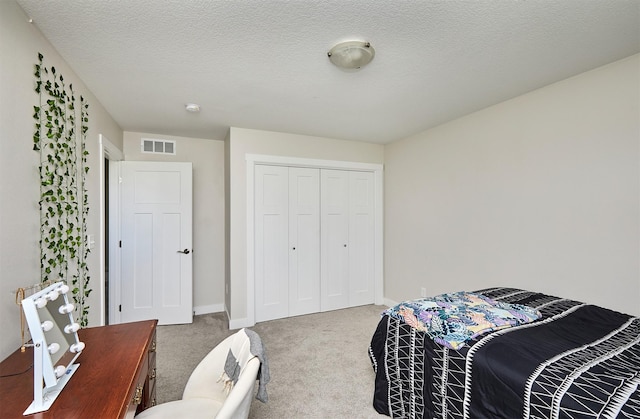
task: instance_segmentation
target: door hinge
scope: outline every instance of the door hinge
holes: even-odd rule
[[[122,312],[122,305],[119,305],[119,312]]]
[[[122,242],[120,239],[119,244],[119,248],[122,248]]]

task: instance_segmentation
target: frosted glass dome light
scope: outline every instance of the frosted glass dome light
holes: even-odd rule
[[[371,62],[375,55],[375,51],[369,42],[359,41],[347,41],[335,45],[327,54],[331,62],[338,67],[347,70],[357,70]]]

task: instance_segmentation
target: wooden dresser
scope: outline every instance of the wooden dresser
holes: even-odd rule
[[[145,321],[82,329],[78,332],[80,340],[86,343],[86,347],[78,359],[79,367],[48,411],[23,417],[23,413],[33,399],[33,354],[30,347],[23,354],[19,349],[0,363],[0,401],[0,418],[53,418],[74,419],[99,418],[104,419],[131,418],[137,413],[155,404],[156,346],[156,330],[157,320]]]

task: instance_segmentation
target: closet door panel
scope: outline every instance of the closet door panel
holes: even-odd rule
[[[349,233],[348,192],[349,180],[347,171],[322,169],[321,174],[321,305],[322,311],[338,309],[348,307],[349,303],[349,251]]]
[[[374,175],[370,172],[349,172],[349,267],[349,306],[355,306],[373,303],[375,298],[374,258],[375,240],[374,193]]]
[[[289,171],[289,316],[301,315],[320,311],[320,186],[319,169],[303,168],[297,168],[291,167]]]
[[[289,294],[288,271],[288,216],[288,168],[284,167],[256,165],[255,170],[255,308],[256,321],[264,321],[288,316]]]
[[[255,246],[255,320],[262,321],[373,303],[375,299],[375,173],[344,170],[256,165],[254,182]]]

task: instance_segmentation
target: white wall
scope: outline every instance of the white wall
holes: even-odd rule
[[[247,286],[246,255],[247,251],[246,232],[247,213],[246,202],[246,154],[276,155],[280,156],[357,162],[383,164],[383,145],[282,133],[237,128],[232,127],[227,142],[229,149],[229,186],[227,222],[229,226],[229,277],[226,286],[229,293],[228,299],[230,303],[226,308],[233,323],[242,323],[247,314]]]
[[[636,55],[535,91],[389,145],[385,146],[385,297],[394,302],[419,297],[420,287],[427,287],[428,295],[500,285],[536,290],[598,304],[640,316],[640,108],[640,56]]]
[[[158,161],[189,162],[193,164],[193,297],[194,311],[198,314],[223,311],[224,307],[225,246],[224,231],[224,141],[180,137],[134,132],[124,132],[124,147],[125,161]],[[165,155],[141,153],[141,138],[163,139],[176,141],[176,155]]]
[[[88,164],[91,169],[87,178],[90,210],[88,224],[88,233],[98,237],[100,229],[99,206],[99,134],[105,134],[116,147],[122,147],[122,131],[93,95],[33,24],[28,23],[28,18],[14,1],[0,1],[0,114],[0,238],[0,336],[0,359],[4,358],[20,346],[19,308],[15,303],[14,289],[40,282],[39,221],[38,201],[40,196],[38,170],[39,156],[32,148],[32,138],[34,130],[33,106],[38,104],[38,97],[34,90],[34,66],[37,62],[39,52],[43,54],[45,66],[55,66],[59,73],[63,74],[66,81],[73,83],[76,94],[81,94],[87,99],[89,106],[89,128],[87,135]],[[90,307],[89,325],[98,325],[100,321],[100,259],[101,245],[97,243],[96,248],[90,253],[88,262],[93,292],[88,300]]]

